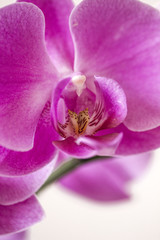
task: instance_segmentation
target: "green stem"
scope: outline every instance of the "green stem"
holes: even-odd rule
[[[58,180],[65,175],[69,173],[81,165],[88,163],[88,162],[97,160],[102,159],[108,159],[112,157],[102,156],[95,156],[95,157],[84,159],[72,159],[64,163],[57,168],[49,177],[46,181],[37,192],[38,195],[41,191],[54,182]]]

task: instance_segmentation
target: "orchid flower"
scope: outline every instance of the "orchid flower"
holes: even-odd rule
[[[45,17],[46,28],[45,29],[45,38],[47,50],[54,67],[50,68],[50,72],[56,67],[58,76],[46,79],[52,79],[52,83],[51,118],[54,130],[58,134],[52,138],[53,144],[60,150],[74,157],[83,158],[90,157],[96,155],[126,155],[145,152],[159,147],[160,132],[159,95],[159,77],[160,71],[159,67],[160,55],[159,48],[160,40],[159,27],[160,15],[159,11],[145,4],[138,1],[128,0],[116,1],[102,1],[84,0],[78,6],[74,7],[71,1],[37,0],[26,0],[36,5],[42,10]],[[59,79],[55,87],[54,79]],[[48,83],[48,89],[51,89],[51,87]]]
[[[68,156],[83,159],[95,156],[131,155],[150,151],[160,146],[160,119],[159,82],[160,70],[159,66],[160,58],[160,15],[159,11],[145,4],[135,0],[105,0],[83,0],[76,8],[70,0],[29,0],[24,2],[20,0],[13,4],[0,9],[0,101],[0,185],[1,189],[0,204],[0,234],[15,232],[25,229],[42,218],[43,212],[34,195],[37,190],[51,173],[58,154],[64,153]],[[102,170],[102,175],[106,173],[105,169],[110,168],[114,171],[121,161],[119,157],[113,168],[111,163],[105,163],[101,161],[97,163]],[[131,173],[128,168],[123,174],[117,170],[117,177],[122,174],[122,184],[117,189],[123,188],[126,182],[135,177],[126,177]],[[77,191],[77,187],[71,184],[70,177],[76,180],[75,175],[70,175],[68,179],[63,179],[62,184]],[[99,200],[110,199],[105,187],[100,195]],[[81,191],[81,185],[78,191],[82,194],[95,198],[92,192],[85,190]],[[91,180],[95,170],[95,165],[86,165],[88,175],[92,168]],[[101,185],[102,179],[98,176],[97,186]],[[141,165],[140,172],[146,164]],[[83,170],[79,170],[85,178]],[[104,182],[111,181],[109,177]],[[23,222],[21,220],[23,212]]]

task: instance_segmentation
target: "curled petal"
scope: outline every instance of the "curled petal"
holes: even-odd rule
[[[141,154],[143,155],[138,155],[127,157],[111,159],[106,159],[89,162],[76,169],[71,173],[63,177],[59,182],[65,187],[85,197],[98,201],[113,201],[126,199],[130,197],[126,189],[126,186],[129,181],[136,178],[144,171],[150,160],[151,154]]]
[[[60,141],[54,141],[53,144],[60,150],[65,153],[74,157],[81,158],[87,158],[91,157],[95,155],[105,155],[110,156],[114,154],[121,140],[122,136],[122,134],[109,134],[111,135],[91,137],[87,136],[83,137],[79,137],[76,141],[74,138],[70,137],[64,140]]]
[[[27,228],[36,223],[42,219],[44,214],[42,209],[36,198],[37,197],[32,196],[32,197],[22,202],[12,205],[6,206],[0,205],[0,235],[6,234],[9,233],[13,233],[18,231],[23,230]]]
[[[16,177],[0,177],[0,193],[1,191],[0,198],[0,205],[10,205],[23,201],[33,195],[47,179],[53,170],[54,162],[52,162],[43,168],[37,171],[27,175]]]
[[[55,141],[53,142],[54,146],[55,146],[60,150],[65,153],[73,157],[80,158],[88,158],[93,156],[96,155],[96,151],[97,152],[94,148],[83,143],[78,144],[76,143],[74,138],[72,137],[68,137],[67,139],[60,141]]]
[[[104,78],[106,77],[95,77],[96,81],[95,80],[96,90],[96,99],[97,105],[102,105],[102,110],[101,118],[103,119],[98,119],[99,121],[98,126],[102,120],[104,124],[103,128],[111,128],[116,126],[123,122],[127,114],[127,110],[126,99],[125,95],[119,84],[114,81],[115,80]]]
[[[58,82],[58,83],[54,91],[51,109],[52,113],[52,117],[55,128],[57,129],[57,123],[62,121],[63,123],[63,119],[65,115],[65,109],[63,112],[63,106],[59,106],[60,99],[62,96],[63,91],[69,82],[70,82],[71,78],[67,78],[65,79],[64,79]],[[60,112],[59,110],[60,108]]]
[[[76,142],[78,144],[86,144],[86,145],[91,147],[92,148],[96,151],[96,155],[106,156],[110,156],[114,155],[117,148],[121,141],[123,134],[121,133],[117,134],[110,134],[102,136],[91,136],[79,137]]]
[[[160,86],[159,82],[160,70],[159,66],[160,58],[160,12],[157,10],[139,1],[127,0],[123,0],[119,1],[115,0],[108,0],[104,1],[100,0],[83,0],[72,12],[70,20],[71,29],[74,41],[76,58],[75,61],[75,71],[80,71],[89,76],[93,75],[100,76],[106,76],[117,81],[123,89],[126,95],[128,112],[125,124],[128,128],[134,131],[144,131],[152,129],[160,125]]]
[[[45,104],[50,97],[52,89],[54,84],[53,80],[56,80],[55,70],[46,51],[44,39],[44,18],[42,12],[37,7],[32,4],[26,3],[16,3],[0,9],[0,58],[0,145],[16,151],[27,151],[33,147],[34,137],[35,132],[38,121]]]
[[[50,104],[48,101],[48,103],[44,109],[39,120],[35,136],[34,145],[33,149],[27,152],[18,152],[9,150],[2,147],[0,147],[0,175],[5,176],[17,176],[27,174],[35,171],[41,168],[50,162],[54,159],[56,160],[56,156],[57,152],[55,147],[54,147],[52,143],[53,139],[55,139],[58,134],[56,132],[53,128],[50,117]]]
[[[69,28],[69,16],[74,6],[71,0],[25,0],[25,2],[29,2],[34,4],[38,6],[42,11],[45,17],[46,28],[45,31],[45,36],[48,53],[52,59],[53,62],[56,67],[60,72],[60,74],[68,73],[66,72],[68,71],[72,71],[73,67],[74,51],[73,44]],[[16,2],[24,2],[23,0],[19,0]]]

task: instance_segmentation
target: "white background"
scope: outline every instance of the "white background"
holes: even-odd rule
[[[130,184],[129,188],[132,195],[132,200],[125,202],[114,204],[100,204],[83,199],[74,195],[55,184],[40,195],[39,199],[46,213],[46,218],[40,223],[32,227],[30,234],[30,240],[107,240],[160,240],[160,150],[155,152],[153,160],[141,178]],[[146,0],[145,2],[149,3],[155,6],[160,5],[160,0]],[[0,0],[0,7],[8,4],[14,2],[13,0]]]

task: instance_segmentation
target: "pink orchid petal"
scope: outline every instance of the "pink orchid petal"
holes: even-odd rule
[[[160,147],[160,127],[156,128],[155,129],[143,132],[135,132],[131,131],[128,129],[122,124],[118,128],[117,127],[115,132],[122,132],[123,130],[123,137],[121,142],[118,148],[117,149],[116,154],[124,155],[128,155],[146,152],[156,149]]]
[[[59,164],[63,163],[65,161],[69,161],[67,160],[71,159],[70,155],[67,154],[61,151],[59,151],[58,154],[57,160],[55,166],[55,168],[59,166]]]
[[[50,104],[48,103],[44,109],[40,118],[35,135],[34,148],[27,152],[17,152],[6,149],[2,147],[0,147],[0,175],[5,176],[17,176],[30,173],[36,171],[50,162],[54,159],[56,159],[56,154],[57,152],[55,148],[52,143],[52,139],[58,138],[57,133],[54,129],[51,122],[50,113]]]
[[[46,180],[49,176],[53,170],[53,167],[55,163],[54,161],[37,171],[27,175],[16,177],[0,177],[0,205],[10,205],[23,201],[28,198],[32,196],[40,187]]]
[[[94,75],[99,76],[106,76],[117,81],[121,86],[126,94],[128,111],[127,117],[125,121],[125,125],[132,130],[139,131],[145,131],[156,127],[160,125],[160,86],[159,82],[160,70],[159,64],[160,60],[160,12],[157,10],[139,1],[127,0],[123,0],[119,1],[115,0],[108,0],[104,1],[98,0],[84,0],[74,9],[71,15],[70,22],[75,48],[75,71],[79,71],[88,76]]]
[[[117,134],[110,134],[102,136],[91,136],[79,137],[76,142],[78,144],[85,144],[90,147],[96,150],[96,155],[105,156],[110,156],[114,155],[117,148],[121,141],[123,134],[121,133]]]
[[[27,228],[36,223],[42,219],[44,214],[42,209],[40,205],[35,196],[33,196],[28,199],[22,202],[12,205],[6,206],[0,205],[0,235],[6,234],[9,233],[13,233],[18,231],[23,230]]]
[[[73,44],[69,28],[69,16],[74,6],[71,0],[25,0],[25,2],[29,2],[34,4],[38,6],[42,11],[45,17],[45,21],[46,25],[45,33],[46,41],[48,52],[54,64],[57,68],[61,74],[66,72],[69,71],[71,72],[73,70],[73,66],[74,52]],[[16,2],[24,2],[23,0],[19,0]]]
[[[152,130],[141,132],[135,132],[130,130],[123,124],[122,124],[118,126],[118,127],[110,129],[101,130],[96,133],[96,136],[102,136],[108,134],[119,133],[123,133],[123,136],[121,141],[116,151],[116,154],[121,155],[129,155],[141,153],[150,151],[156,149],[160,147],[160,127],[156,128]]]
[[[27,240],[28,238],[27,239],[27,235],[26,231],[22,231],[24,232],[21,232],[14,234],[1,235],[0,238],[0,240]]]
[[[98,201],[113,201],[125,199],[129,198],[129,194],[126,189],[126,186],[129,181],[134,179],[138,177],[144,171],[148,164],[150,160],[150,154],[142,154],[144,155],[139,155],[127,157],[111,159],[98,160],[87,163],[76,169],[71,173],[65,176],[59,181],[62,185],[70,190],[90,199]]]
[[[154,128],[160,126],[160,100],[159,95],[160,97],[159,78],[160,70],[159,66],[160,58],[160,44],[156,44],[155,46],[151,47],[136,55],[137,56],[130,59],[125,60],[117,65],[117,67],[114,66],[110,68],[109,73],[115,79],[120,83],[124,90],[126,94],[128,111],[127,116],[124,122],[127,128],[133,131],[146,131]]]
[[[102,102],[107,119],[104,124],[106,128],[110,127],[108,128],[114,127],[118,125],[122,122],[123,122],[127,114],[127,110],[126,99],[125,94],[122,89],[119,85],[118,83],[111,79],[108,79],[104,77],[95,77],[96,81],[95,82],[97,94],[96,95],[98,101]]]
[[[122,134],[109,134],[105,136],[101,136],[91,137],[90,136],[80,137],[76,140],[74,138],[70,137],[64,140],[60,141],[54,141],[53,143],[58,149],[67,154],[73,156],[71,157],[83,158],[87,158],[91,157],[95,155],[105,155],[110,156],[114,154],[122,138]]]
[[[72,137],[68,137],[67,139],[60,141],[53,141],[54,146],[56,147],[63,152],[73,157],[78,158],[88,158],[93,156],[96,155],[96,151],[97,152],[94,148],[83,143],[79,144],[76,144],[75,139]]]
[[[0,145],[13,150],[20,151],[26,151],[32,148],[33,146],[35,130],[42,110],[51,93],[53,82],[55,79],[55,70],[46,51],[44,39],[44,18],[40,10],[32,4],[24,3],[16,3],[0,9],[0,58],[0,136]]]

